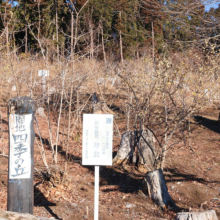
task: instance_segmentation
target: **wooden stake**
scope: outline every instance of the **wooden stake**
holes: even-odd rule
[[[7,210],[10,211],[24,213],[28,213],[33,214],[34,200],[34,189],[33,185],[34,169],[34,139],[35,135],[34,126],[34,115],[36,107],[35,102],[29,97],[16,97],[9,100],[8,105],[9,131],[9,160],[8,187]]]

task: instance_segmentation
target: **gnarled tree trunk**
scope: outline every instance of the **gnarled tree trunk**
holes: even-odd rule
[[[113,164],[120,164],[128,160],[131,160],[134,164],[136,161],[136,153],[134,152],[135,148],[136,132],[137,131],[128,131],[122,134],[122,136],[120,146],[116,156],[115,156],[113,160]]]
[[[113,160],[113,164],[120,164],[129,160],[137,164],[140,171],[146,172],[150,170],[154,170],[155,158],[155,144],[153,135],[149,130],[145,130],[141,131],[141,134],[136,130],[132,131],[128,131],[124,133],[123,133],[119,149],[117,153],[117,154]]]
[[[154,170],[155,160],[156,160],[155,151],[155,140],[151,131],[149,130],[143,130],[140,135],[139,142],[139,149],[137,149],[138,168],[139,170],[145,172],[146,168],[145,166],[146,164],[149,170]]]
[[[155,202],[157,203],[157,205],[164,209],[165,208],[174,209],[176,206],[174,202],[171,198],[168,192],[165,179],[163,175],[163,173],[161,169],[160,169],[149,172],[147,172],[146,177],[144,180],[144,184],[148,190],[148,194],[151,199]]]
[[[218,218],[216,214],[215,210],[207,210],[209,211],[197,212],[187,212],[177,213],[176,218],[176,220],[218,220]]]

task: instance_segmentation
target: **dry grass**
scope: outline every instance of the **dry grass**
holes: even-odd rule
[[[86,167],[81,167],[82,123],[80,115],[91,110],[91,93],[96,92],[101,100],[107,104],[119,116],[114,127],[114,151],[117,151],[120,141],[116,125],[121,133],[134,126],[139,128],[139,124],[136,119],[140,116],[142,126],[149,127],[154,131],[162,146],[157,143],[158,156],[161,152],[161,148],[165,143],[165,135],[167,139],[175,127],[180,122],[166,147],[172,146],[166,155],[165,172],[167,183],[171,196],[180,207],[198,209],[198,204],[202,204],[205,195],[207,202],[216,196],[216,189],[205,191],[201,190],[199,199],[194,194],[194,190],[199,190],[191,183],[198,182],[202,178],[206,178],[206,166],[203,173],[194,169],[195,162],[204,156],[205,143],[200,150],[200,139],[206,136],[207,131],[199,127],[199,137],[194,129],[197,125],[190,116],[199,111],[209,108],[219,97],[218,83],[220,83],[218,75],[219,69],[218,56],[206,58],[206,62],[195,55],[174,54],[168,58],[164,58],[155,62],[146,57],[138,61],[125,61],[124,65],[116,63],[105,63],[100,61],[83,59],[73,63],[67,62],[62,64],[46,63],[42,60],[37,60],[4,61],[0,62],[0,100],[1,106],[0,129],[1,133],[0,148],[0,154],[8,154],[7,103],[9,99],[15,96],[32,96],[39,105],[44,107],[46,117],[37,116],[47,162],[51,171],[57,171],[48,182],[39,174],[46,172],[46,168],[42,161],[42,155],[38,147],[40,140],[36,136],[35,149],[35,163],[38,170],[35,174],[35,183],[39,184],[35,190],[35,199],[37,204],[43,201],[57,204],[51,209],[54,217],[55,213],[64,219],[81,219],[86,213],[86,206],[88,206],[90,219],[93,217],[93,171]],[[132,165],[124,168],[116,168],[104,167],[101,173],[101,216],[106,219],[129,219],[131,215],[136,219],[153,219],[165,217],[172,220],[175,214],[158,210],[150,200],[139,191],[143,176]],[[58,161],[56,165],[53,161],[53,156],[50,147],[49,129],[52,135],[52,143],[56,142],[57,127],[62,88],[62,74],[65,70],[65,78],[63,90],[63,105],[61,109],[61,116],[58,140]],[[7,177],[7,158],[4,158],[1,174],[2,187],[1,193],[1,208],[6,209],[7,188],[5,184]],[[43,95],[41,79],[38,75],[38,70],[49,69],[50,73],[47,83],[47,92]],[[67,140],[68,130],[68,111],[71,85],[73,85],[73,97],[71,110],[70,139]],[[68,156],[68,169],[63,182],[62,175],[64,170],[65,156],[68,141],[70,145]],[[35,206],[35,215],[51,216],[44,207]],[[199,178],[193,176],[193,179],[183,179],[179,187],[179,176],[175,177],[176,172],[183,176],[192,176],[195,171]],[[137,207],[129,213],[126,207],[127,203],[134,203]],[[193,124],[191,130],[191,137],[189,138],[187,120]],[[48,90],[50,103],[49,121],[47,107],[47,98]],[[205,182],[201,187],[206,190],[212,183]],[[211,173],[207,177],[211,178],[210,182],[217,179],[217,174],[213,177]],[[197,154],[192,154],[189,145],[195,150]],[[212,165],[212,161],[206,161],[208,168]],[[211,168],[217,172],[218,163]],[[198,162],[195,167],[205,167]],[[16,91],[12,91],[12,87],[16,85]],[[217,145],[215,145],[215,154],[217,154]],[[35,126],[36,135],[39,135],[37,131]]]

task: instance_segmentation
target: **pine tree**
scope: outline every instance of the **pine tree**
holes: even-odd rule
[[[110,4],[112,0],[92,0],[88,1],[80,0],[76,2],[75,7],[78,12],[80,11],[79,24],[80,28],[78,30],[78,49],[82,50],[85,49],[89,44],[90,52],[90,57],[93,57],[95,52],[99,57],[99,52],[101,47],[99,47],[100,43],[100,39],[104,38],[103,39],[102,47],[103,46],[107,48],[112,44],[108,42],[108,43],[104,45],[104,39],[109,41],[112,37],[112,27],[111,29],[112,21],[112,16],[113,12],[112,8]],[[105,52],[102,53],[103,57],[104,57]],[[85,37],[81,37],[79,36],[87,36]]]
[[[198,30],[199,26],[203,25],[204,7],[201,0],[174,0],[170,1],[166,1],[166,12],[169,16],[164,25],[164,37],[170,46],[171,50],[183,50],[192,47],[192,44],[198,40],[201,36]]]
[[[140,11],[142,22],[146,31],[147,31],[148,35],[146,43],[151,42],[152,48],[152,57],[154,60],[155,54],[155,50],[157,47],[157,51],[160,52],[162,51],[162,46],[164,42],[163,39],[163,34],[164,20],[166,20],[167,16],[164,11],[164,1],[156,0],[141,0],[140,3]]]
[[[141,21],[140,16],[139,5],[138,1],[134,0],[120,0],[122,1],[118,1],[114,2],[113,7],[114,8],[113,15],[112,25],[113,33],[115,37],[115,42],[117,43],[118,41],[118,54],[120,54],[122,60],[123,59],[122,54],[123,51],[124,57],[135,57],[135,51],[138,58],[139,51],[138,53],[140,45],[144,42],[144,41],[146,37],[144,33],[144,28]]]
[[[11,38],[12,38],[10,33],[12,33],[12,28],[13,14],[13,10],[12,5],[13,1],[0,1],[0,42],[1,48],[4,48],[3,44],[4,45],[6,45],[6,51],[8,56],[10,52],[10,43],[12,42]]]

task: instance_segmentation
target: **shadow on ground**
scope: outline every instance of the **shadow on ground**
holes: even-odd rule
[[[34,206],[43,206],[54,218],[59,220],[60,219],[53,211],[50,207],[51,206],[56,206],[56,204],[48,201],[41,191],[36,187],[36,186],[40,184],[41,182],[34,184]]]
[[[8,125],[8,121],[7,121],[3,119],[1,119],[2,123]]]
[[[113,189],[106,189],[102,191],[104,192],[115,191],[119,191],[125,193],[138,193],[138,191],[142,189],[143,181],[143,174],[139,175],[131,173],[125,169],[121,166],[108,167],[102,166],[100,168],[100,185],[107,185],[111,186],[112,185],[117,186]],[[168,169],[164,169],[164,176],[171,177],[173,182],[195,181],[203,184],[214,183],[220,183],[219,181],[213,181],[209,182],[202,178],[197,178],[196,175],[190,174],[184,174],[175,169],[166,168]],[[52,211],[49,206],[56,205],[53,203],[48,202],[41,192],[37,191],[40,193],[41,200],[37,202],[36,200],[36,206],[44,206],[53,217],[60,219]],[[74,163],[78,163],[82,164],[82,158],[68,153],[67,156],[69,161]],[[60,146],[58,146],[58,152],[61,156],[66,157],[66,151]],[[94,166],[83,166],[86,168],[92,173],[94,173]],[[180,207],[176,207],[175,212],[184,211],[188,210]],[[46,139],[43,139],[43,141],[47,146],[50,142]],[[168,178],[167,182],[171,182]],[[117,153],[115,152],[112,154],[114,155]]]
[[[213,181],[208,181],[202,178],[197,178],[196,175],[190,174],[184,174],[180,172],[176,169],[173,169],[168,168],[164,169],[165,172],[169,172],[171,174],[166,174],[165,176],[173,178],[171,179],[173,180],[168,180],[165,182],[180,182],[193,181],[204,184],[216,183],[220,183],[220,181],[215,180]]]
[[[142,183],[143,181],[139,179],[136,179],[130,176],[128,171],[124,170],[123,171],[122,173],[117,171],[112,168],[103,166],[101,166],[100,171],[100,185],[117,185],[118,187],[117,191],[118,190],[124,193],[135,193],[139,191],[142,187]],[[75,155],[69,154],[68,153],[68,157],[69,161],[77,162],[81,164],[82,158],[74,156]],[[59,147],[58,151],[61,155],[65,157],[66,155],[66,153],[63,149],[62,151],[62,147]],[[83,166],[85,167],[92,172],[94,172],[94,166]],[[139,176],[135,176],[138,177],[144,177],[141,175]]]
[[[129,172],[122,166],[118,165],[113,167],[100,166],[100,186],[105,185],[110,185],[119,186],[112,189],[104,189],[103,192],[115,191],[119,191],[125,193],[129,193],[133,194],[138,193],[139,190],[142,190],[143,184],[143,174],[141,175],[134,174]],[[75,162],[77,161],[81,163],[82,159],[73,155],[69,154],[68,157],[71,160]],[[177,212],[185,211],[185,212],[189,210],[178,206],[175,206],[172,211]],[[85,167],[92,173],[94,173],[94,166],[83,166]],[[66,156],[66,152],[61,149],[60,147],[59,152],[62,156]],[[113,152],[113,155],[116,155],[116,152]]]
[[[117,113],[119,113],[123,115],[126,113],[119,107],[115,105],[108,105],[108,108]]]
[[[200,125],[201,125],[215,132],[220,134],[220,122],[215,120],[213,120],[200,116],[194,116],[195,121]]]

